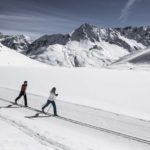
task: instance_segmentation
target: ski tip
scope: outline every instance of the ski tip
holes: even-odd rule
[[[24,116],[25,118],[32,119],[36,118],[36,116]]]

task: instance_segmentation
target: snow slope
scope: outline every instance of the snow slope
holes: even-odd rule
[[[20,89],[20,85],[24,80],[28,80],[29,84],[28,89],[30,93],[47,96],[52,86],[56,86],[60,95],[59,99],[66,101],[102,109],[120,114],[123,114],[131,116],[148,120],[150,119],[149,114],[149,88],[150,83],[149,76],[149,72],[140,71],[122,71],[102,69],[89,69],[84,68],[80,69],[52,67],[30,59],[25,56],[18,53],[14,51],[9,49],[2,45],[0,45],[0,76],[1,74],[0,80],[1,86],[6,87],[14,89]]]
[[[126,68],[124,67],[132,69],[134,68],[135,69],[143,69],[141,68],[145,69],[147,68],[148,70],[150,63],[150,48],[148,48],[143,50],[135,52],[134,52],[124,57],[123,57],[109,66],[111,68]]]
[[[143,141],[137,141],[112,134],[87,127],[83,125],[80,125],[57,118],[51,117],[44,115],[40,115],[40,117],[31,119],[26,118],[26,116],[32,116],[37,112],[21,107],[15,106],[15,105],[9,108],[4,107],[10,104],[4,100],[0,98],[0,126],[2,130],[0,136],[0,148],[4,150],[10,149],[13,150],[23,150],[27,149],[46,150],[56,149],[61,150],[90,150],[88,149],[97,150],[101,149],[106,150],[117,150],[115,149],[124,150],[149,150],[150,145],[142,142]],[[121,130],[123,132],[130,132],[131,135],[145,137],[148,141],[150,138],[148,132],[150,129],[150,124],[133,118],[125,117],[110,113],[99,110],[95,110],[91,108],[78,105],[70,104],[65,102],[57,101],[58,106],[60,115],[65,116],[70,115],[67,117],[83,122],[87,121],[90,125],[91,123],[95,124],[98,120],[100,125],[106,127],[116,127],[117,131]],[[44,97],[36,96],[29,93],[30,106],[37,108],[43,104]],[[1,93],[1,97],[5,97],[7,99],[12,98],[14,99],[17,93],[16,91],[2,88],[0,88]],[[93,117],[95,117],[94,119],[95,121],[93,123]],[[21,100],[18,102],[22,103]],[[36,103],[34,102],[36,98]],[[9,128],[6,130],[4,129]]]
[[[150,129],[150,119],[149,98],[150,80],[149,78],[150,72],[140,70],[136,71],[132,70],[125,70],[121,71],[105,69],[72,68],[67,68],[51,67],[47,65],[40,64],[38,62],[31,60],[20,54],[13,52],[2,45],[1,46],[1,57],[2,59],[0,65],[0,81],[1,85],[0,92],[0,125],[1,129],[0,140],[0,149],[7,150],[41,149],[45,150],[49,149],[72,150],[100,150],[98,149],[109,150],[115,149],[124,150],[149,150],[150,146],[146,143],[150,141],[150,137],[149,133]],[[28,80],[28,87],[27,91],[29,106],[40,109],[42,105],[46,102],[50,89],[55,85],[59,94],[58,101],[56,101],[58,108],[58,113],[62,116],[83,123],[84,125],[74,123],[63,120],[45,116],[31,120],[24,117],[36,114],[34,111],[23,108],[17,108],[14,106],[11,108],[2,108],[10,104],[2,99],[13,101],[18,94],[21,85],[24,80]],[[119,133],[122,135],[111,134],[102,130],[103,128]],[[102,128],[101,130],[97,130],[88,127],[84,124],[88,124],[97,127]],[[131,137],[138,138],[138,141],[132,139]],[[128,135],[125,139],[123,135]],[[18,102],[22,103],[22,99]],[[12,53],[11,57],[8,55]],[[16,62],[14,66],[14,61]]]
[[[11,67],[1,67],[0,72],[1,76],[0,80],[1,86],[10,88],[15,89],[20,89],[20,85],[24,80],[28,80],[29,83],[28,92],[37,94],[47,96],[51,88],[55,85],[60,94],[59,99],[66,101],[102,109],[114,112],[148,120],[150,119],[149,100],[149,93],[150,85],[149,72],[143,71],[134,71],[126,70],[120,71],[114,70],[100,69],[102,70],[96,69],[71,69],[63,68],[59,69],[59,67],[54,68],[44,67]]]
[[[16,65],[18,66],[27,65],[38,66],[36,67],[40,66],[44,66],[43,67],[47,65],[38,62],[29,58],[28,57],[13,50],[8,48],[9,47],[3,46],[5,45],[0,44],[0,65],[12,65],[10,66],[14,65],[12,66]]]

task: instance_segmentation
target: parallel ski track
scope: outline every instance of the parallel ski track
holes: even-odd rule
[[[19,122],[17,122],[9,118],[10,117],[0,115],[0,119],[7,123],[16,128],[27,135],[38,141],[43,145],[48,146],[50,145],[51,146],[56,150],[70,150],[70,148],[65,145],[62,144],[58,142],[46,137],[43,135],[39,134],[39,133],[32,130],[28,127],[24,125]]]
[[[91,125],[86,123],[71,119],[72,118],[67,118],[62,116],[58,116],[54,118],[59,119],[69,122],[79,125],[90,128],[103,132],[118,136],[128,139],[132,140],[146,144],[150,145],[150,141],[148,140],[147,140],[137,137],[129,135],[119,132],[111,130],[104,128]],[[24,107],[27,109],[31,110],[41,113],[43,112],[38,109],[30,107]],[[14,102],[10,101],[6,99],[0,98],[1,101],[4,101],[10,103],[14,105]],[[46,114],[50,115],[52,114],[48,113]],[[21,105],[19,104],[19,106],[23,106]]]

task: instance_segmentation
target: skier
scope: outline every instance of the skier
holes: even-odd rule
[[[50,95],[48,99],[46,104],[42,107],[42,111],[44,112],[44,109],[50,104],[52,104],[54,112],[54,116],[58,116],[57,113],[56,105],[54,99],[55,101],[56,96],[58,96],[58,94],[56,94],[56,89],[57,88],[53,87],[50,92]]]
[[[17,100],[21,98],[23,95],[24,97],[24,103],[26,108],[28,106],[27,103],[26,88],[27,90],[27,81],[23,81],[25,82],[22,84],[19,96],[15,99],[15,103],[17,104]]]

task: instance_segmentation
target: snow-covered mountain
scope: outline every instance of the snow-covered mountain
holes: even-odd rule
[[[71,33],[69,34],[61,35],[63,34],[50,35],[46,35],[38,39],[31,44],[27,53],[28,56],[32,58],[46,63],[52,65],[67,66],[72,67],[80,67],[87,66],[100,67],[108,65],[133,51],[143,49],[147,46],[143,43],[137,42],[136,39],[132,38],[127,38],[129,37],[123,35],[122,30],[118,28],[114,28],[102,29],[102,28],[87,24],[83,24],[78,28]]]
[[[140,43],[141,43],[146,46],[150,46],[150,26],[133,27],[131,27],[130,25],[129,27],[121,28],[116,28],[117,31],[120,32],[121,35],[126,37],[130,39],[133,39]]]
[[[106,29],[95,26],[85,23],[76,29],[72,32],[67,34],[61,34],[45,35],[36,40],[31,43],[26,36],[5,36],[0,33],[0,39],[3,44],[13,49],[15,49],[33,59],[55,66],[78,67],[101,67],[106,66],[116,61],[122,57],[136,51],[144,49],[150,46],[150,26],[144,27],[137,27],[115,28],[106,28]]]
[[[24,53],[25,54],[28,49],[30,44],[31,44],[31,40],[28,36],[22,35],[5,35],[1,33],[0,34],[0,42],[4,45],[21,53]]]
[[[116,69],[120,68],[125,69],[123,68],[130,69],[134,69],[132,68],[137,69],[135,68],[141,69],[139,68],[149,70],[150,60],[150,48],[148,48],[143,50],[142,50],[134,52],[133,52],[130,54],[123,57],[110,65],[109,68],[118,68]]]

